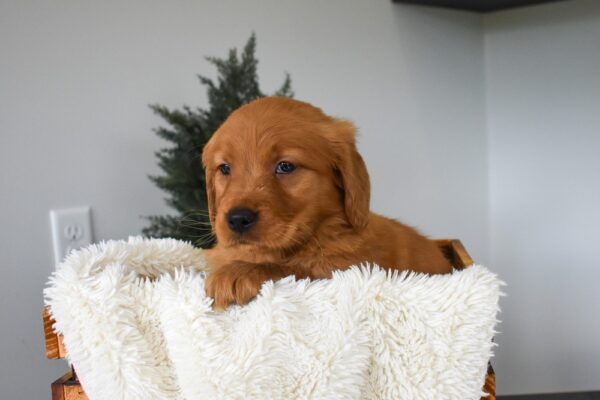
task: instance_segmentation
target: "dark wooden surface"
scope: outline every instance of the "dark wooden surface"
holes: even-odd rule
[[[593,392],[567,393],[546,394],[528,395],[502,396],[500,396],[496,399],[501,400],[600,400],[600,391]]]
[[[565,0],[391,0],[396,3],[403,3],[414,4],[447,8],[465,10],[479,12],[489,12],[502,10],[506,9],[560,1],[567,1]]]

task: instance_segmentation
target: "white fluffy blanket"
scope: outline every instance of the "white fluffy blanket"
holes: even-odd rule
[[[335,274],[331,280],[297,281],[291,278],[265,283],[257,299],[243,307],[232,307],[225,312],[213,312],[203,289],[205,262],[202,251],[180,241],[131,238],[127,241],[110,241],[72,253],[53,275],[45,292],[46,301],[56,322],[55,329],[62,334],[71,360],[90,399],[329,399],[478,399],[482,392],[487,363],[490,358],[501,284],[494,274],[479,265],[449,275],[429,277],[417,274],[392,274],[375,267],[356,267]]]

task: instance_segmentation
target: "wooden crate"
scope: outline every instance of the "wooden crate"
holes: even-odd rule
[[[87,400],[88,398],[84,392],[77,378],[75,371],[72,370],[51,384],[52,393],[52,400]],[[62,336],[55,333],[53,329],[54,322],[46,307],[43,312],[46,349],[47,357],[50,359],[66,358],[66,350],[64,346]],[[456,269],[462,269],[472,265],[473,261],[459,240],[453,239],[447,240],[437,240],[435,241],[445,255]],[[495,373],[490,363],[489,366],[483,391],[490,395],[481,399],[495,400]]]
[[[73,369],[51,384],[52,400],[88,400],[88,398],[80,384]]]

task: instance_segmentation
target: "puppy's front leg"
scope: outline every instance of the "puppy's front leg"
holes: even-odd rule
[[[217,310],[224,310],[229,304],[236,303],[242,305],[247,303],[258,294],[261,286],[265,281],[272,280],[276,280],[294,274],[290,269],[274,264],[255,264],[242,261],[235,261],[219,267],[209,273],[206,279],[205,286],[207,295],[214,299],[213,308]]]

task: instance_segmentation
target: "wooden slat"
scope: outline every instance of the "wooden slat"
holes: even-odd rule
[[[482,397],[481,400],[496,400],[496,382],[495,373],[492,367],[491,363],[488,364],[488,369],[484,386],[483,391],[489,395],[486,397]]]
[[[66,351],[64,346],[63,341],[62,335],[58,335],[54,330],[53,326],[55,322],[51,316],[48,307],[44,307],[43,312],[43,318],[46,350],[47,358],[52,359],[58,359],[66,357]]]
[[[64,392],[65,400],[89,400],[83,389],[78,381],[71,383],[66,383],[64,386]]]
[[[88,398],[80,384],[74,371],[70,371],[57,380],[51,384],[52,394],[52,400],[88,400]]]
[[[474,264],[473,260],[467,252],[460,240],[455,239],[451,241],[451,244],[455,258],[459,267],[464,268],[468,267]]]
[[[472,265],[474,263],[472,259],[465,249],[460,240],[454,239],[443,239],[441,240],[435,240],[435,242],[440,249],[448,259],[455,268],[462,269]]]
[[[64,389],[64,382],[68,381],[72,376],[72,372],[68,372],[68,373],[64,375],[55,381],[51,384],[52,398],[52,400],[65,400]]]

